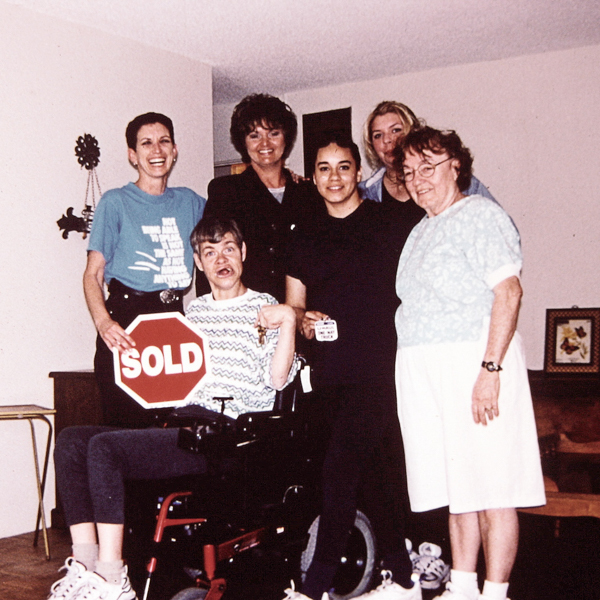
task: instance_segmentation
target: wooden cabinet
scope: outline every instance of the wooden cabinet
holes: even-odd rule
[[[597,449],[600,445],[600,379],[596,377],[572,375],[565,376],[547,375],[541,371],[530,371],[529,376],[544,471],[557,485],[560,492],[600,494],[600,454]]]
[[[600,440],[600,379],[596,377],[582,376],[564,376],[548,375],[541,371],[529,371],[529,378],[539,437],[554,434],[567,433],[571,435],[579,432],[583,435],[585,431],[589,429],[589,435],[594,437],[596,428]]]
[[[55,421],[55,437],[64,428],[77,425],[98,425],[102,423],[102,413],[100,395],[96,382],[95,375],[91,369],[86,371],[63,371],[51,372],[48,376],[54,379],[54,406],[56,410]],[[52,511],[52,527],[59,528],[65,528],[60,501],[57,494],[57,506]]]
[[[66,427],[77,425],[97,425],[102,423],[102,412],[99,392],[93,370],[84,371],[63,371],[51,372],[48,376],[54,379],[54,408],[56,409],[55,426],[56,435]]]

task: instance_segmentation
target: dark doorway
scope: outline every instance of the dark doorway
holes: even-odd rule
[[[316,155],[315,141],[324,133],[335,132],[340,132],[351,135],[351,107],[338,109],[303,115],[303,140],[304,162],[304,173],[305,177],[312,177]]]

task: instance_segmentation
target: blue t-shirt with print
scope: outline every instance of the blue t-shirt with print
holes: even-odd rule
[[[127,286],[140,291],[150,292],[169,288],[184,289],[190,285],[193,272],[193,252],[189,240],[191,232],[202,216],[206,200],[187,188],[167,188],[162,195],[156,196],[145,193],[132,182],[121,188],[110,190],[102,196],[95,212],[88,250],[101,252],[106,262],[104,277],[108,283],[114,278]]]

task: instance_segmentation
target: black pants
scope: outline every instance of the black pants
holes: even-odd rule
[[[324,387],[316,391],[316,402],[323,410],[322,418],[327,427],[329,437],[323,468],[323,504],[314,558],[303,587],[303,592],[313,598],[318,598],[331,587],[333,575],[345,548],[354,520],[358,503],[359,489],[363,485],[365,499],[370,496],[371,506],[375,509],[374,528],[381,537],[380,550],[384,556],[394,556],[394,579],[399,582],[410,582],[411,564],[405,548],[403,520],[403,485],[400,431],[396,411],[395,390],[393,382],[370,381],[365,383]],[[400,455],[393,455],[399,449]]]
[[[134,479],[143,480],[167,478],[193,474],[203,474],[207,472],[207,461],[204,456],[180,449],[177,445],[178,428],[151,428],[144,430],[131,430],[97,426],[79,426],[64,429],[58,436],[54,452],[57,483],[64,509],[67,526],[87,522],[123,524],[125,499],[124,481]]]
[[[114,377],[113,354],[98,334],[96,342],[96,352],[94,362],[95,374],[101,397],[103,414],[103,423],[109,426],[131,428],[143,428],[155,422],[156,411],[145,409],[119,387],[115,383]],[[140,296],[136,295],[116,280],[112,280],[109,289],[110,294],[106,302],[106,307],[112,319],[125,329],[138,315],[143,314],[170,312],[179,312],[183,314],[183,292],[180,293],[180,298],[169,304],[162,303],[158,294],[152,294]]]

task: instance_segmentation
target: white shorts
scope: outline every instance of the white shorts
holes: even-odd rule
[[[472,389],[480,372],[487,341],[487,325],[484,334],[478,342],[462,342],[405,347],[398,350],[396,364],[396,379],[399,415],[405,448],[409,496],[412,510],[418,513],[447,505],[454,514],[497,508],[536,506],[546,504],[535,422],[525,362],[520,336],[516,333],[507,351],[500,377],[499,416],[485,426],[474,422],[471,410]]]

